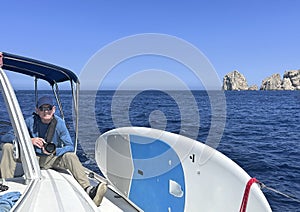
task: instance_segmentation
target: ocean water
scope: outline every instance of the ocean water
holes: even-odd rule
[[[289,194],[299,199],[300,197],[300,91],[249,91],[239,92],[229,91],[225,92],[226,102],[226,119],[225,128],[219,144],[216,148],[237,163],[252,176],[256,178],[267,186],[284,193]],[[200,124],[194,122],[192,117],[190,122],[184,115],[185,120],[182,124],[182,110],[180,107],[183,103],[177,101],[184,101],[187,108],[191,102],[190,95],[182,91],[176,91],[170,94],[168,92],[154,91],[141,92],[137,95],[127,92],[117,94],[108,91],[104,92],[99,92],[97,96],[97,106],[96,111],[99,128],[102,133],[115,127],[111,116],[121,117],[122,112],[127,112],[130,120],[130,124],[134,126],[141,126],[152,127],[151,118],[152,111],[160,111],[164,115],[159,117],[162,124],[157,123],[153,125],[158,128],[162,126],[168,131],[176,133],[180,133],[183,125],[187,125],[194,131],[193,126],[199,124],[197,140],[201,142],[205,142],[211,129],[217,126],[211,123],[213,115],[209,97],[205,91],[193,91],[193,96],[197,103],[200,119]],[[300,204],[292,200],[265,189],[264,192],[274,212],[275,211],[300,211]],[[112,101],[116,101],[120,106],[119,110],[111,114]],[[122,108],[123,102],[130,101],[129,108]],[[128,120],[124,120],[117,126],[126,126]],[[218,93],[215,94],[212,98],[218,98]],[[178,100],[177,95],[184,98]],[[118,99],[116,95],[122,96]]]
[[[81,98],[86,105],[91,99],[95,98],[95,113],[99,134],[82,139],[78,150],[78,154],[83,164],[96,172],[100,172],[93,159],[95,139],[100,134],[116,127],[129,126],[142,126],[163,129],[176,133],[180,133],[187,136],[192,135],[200,142],[206,143],[212,129],[221,135],[219,142],[213,144],[217,149],[237,163],[251,176],[256,178],[267,186],[294,197],[300,200],[300,91],[242,91],[238,92],[232,91],[225,92],[225,114],[221,113],[214,114],[211,101],[219,102],[218,92],[212,98],[204,91],[194,91],[190,93],[183,91],[145,91],[141,92],[125,91],[120,92],[110,91],[99,91],[95,93],[83,92]],[[274,211],[300,211],[300,203],[269,190],[262,189]],[[34,109],[34,96],[33,91],[18,91],[17,95],[21,105],[24,116],[29,116]],[[62,90],[61,96],[67,117],[71,116],[71,96]],[[90,129],[88,122],[82,125],[82,129],[88,134]],[[72,126],[71,118],[66,118],[67,123]],[[224,130],[219,130],[223,123],[225,127]],[[87,113],[87,111],[80,110],[80,112]],[[199,120],[195,115],[199,114]],[[71,127],[70,132],[74,134]]]

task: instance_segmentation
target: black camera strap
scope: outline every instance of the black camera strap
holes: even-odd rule
[[[50,123],[47,130],[45,137],[45,141],[48,143],[51,143],[54,135],[57,123],[57,121],[55,117],[53,115],[53,118]]]
[[[57,123],[55,116],[53,116],[53,118],[49,124],[49,125],[46,132],[44,139],[47,143],[51,143],[54,135]],[[36,133],[40,130],[37,129],[39,128],[38,123],[39,122],[41,121],[39,115],[35,113],[33,113],[34,123],[33,128],[33,132]],[[29,128],[28,130],[31,138],[33,138],[33,136]]]

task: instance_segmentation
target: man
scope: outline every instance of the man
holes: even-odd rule
[[[99,184],[95,187],[91,186],[77,155],[74,152],[74,145],[64,121],[62,119],[55,115],[55,111],[56,107],[54,105],[51,97],[47,96],[43,96],[38,100],[35,113],[30,117],[26,119],[26,123],[39,163],[40,167],[45,169],[54,168],[61,168],[70,170],[71,173],[78,182],[85,190],[93,200],[97,206],[99,206],[108,187],[103,183]],[[2,157],[0,166],[2,178],[12,178],[16,167],[16,163],[13,156],[13,146],[12,142],[14,137],[12,132],[2,137],[2,142],[5,142],[2,148]]]

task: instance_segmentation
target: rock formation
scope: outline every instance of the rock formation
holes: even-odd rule
[[[300,90],[300,69],[298,70],[293,70],[285,71],[285,72],[282,79],[278,73],[264,79],[260,87],[260,90]],[[246,79],[243,75],[236,70],[234,71],[229,73],[224,76],[222,89],[225,90],[258,90],[258,86],[257,85],[253,85],[249,87],[248,86]]]
[[[291,83],[295,90],[300,90],[300,70],[293,70],[289,71],[285,71],[284,76],[283,74],[283,79],[289,79]]]
[[[292,84],[291,80],[288,78],[283,78],[281,87],[282,87],[283,90],[295,90],[295,89]]]
[[[223,85],[222,89],[225,90],[248,90],[248,85],[245,77],[240,73],[236,70],[234,71],[229,73],[224,76],[223,81]]]
[[[253,85],[249,87],[248,90],[258,90],[258,86],[257,85]]]
[[[260,90],[281,90],[281,79],[280,74],[273,74],[272,76],[268,77],[262,81],[262,86],[261,84]]]
[[[288,71],[285,71],[285,72],[282,80],[279,74],[274,74],[271,76],[262,81],[262,86],[261,84],[260,90],[300,90],[300,70],[292,70]]]

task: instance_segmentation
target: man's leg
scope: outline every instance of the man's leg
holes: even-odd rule
[[[83,188],[85,189],[86,187],[90,186],[90,183],[86,174],[85,173],[84,169],[76,154],[68,152],[62,156],[60,161],[57,165],[57,167],[62,168],[69,169],[70,171],[74,177],[82,187]]]
[[[2,147],[2,157],[0,166],[1,172],[1,177],[4,178],[12,178],[14,177],[14,173],[16,168],[16,162],[13,156],[13,144],[9,143],[4,143]]]
[[[89,195],[93,200],[97,206],[99,206],[107,189],[107,188],[106,184],[102,183],[96,187],[91,186],[87,176],[85,173],[84,169],[76,154],[68,152],[62,156],[60,161],[57,165],[58,168],[62,168],[69,169],[70,171],[74,177],[82,187],[86,190]]]

